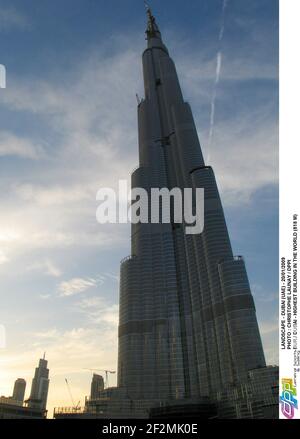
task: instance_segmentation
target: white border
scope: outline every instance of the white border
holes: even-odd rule
[[[291,227],[293,214],[300,214],[300,138],[299,134],[300,126],[300,16],[300,0],[280,0],[280,137],[280,250],[280,257],[291,255]],[[281,352],[280,345],[280,331],[279,333],[280,373],[280,379],[279,388],[281,394],[281,379],[293,376],[293,368],[291,352]],[[299,374],[297,394],[297,398],[299,401],[300,393],[300,374]],[[300,418],[300,407],[295,412],[295,420]],[[282,414],[280,409],[280,419],[286,419]],[[299,288],[300,286],[300,269],[299,271]],[[299,345],[300,343],[300,333],[299,335]],[[300,258],[300,248],[299,251],[299,260]]]

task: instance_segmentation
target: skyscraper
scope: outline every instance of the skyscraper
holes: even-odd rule
[[[102,376],[98,374],[93,374],[91,385],[90,399],[93,400],[95,400],[99,398],[104,389],[104,380]]]
[[[172,223],[168,224],[132,224],[131,239],[131,255],[121,262],[118,376],[118,387],[125,389],[128,399],[138,399],[179,400],[204,397],[216,398],[219,393],[248,381],[250,370],[267,370],[252,296],[243,257],[233,255],[217,184],[212,167],[205,165],[190,105],[183,98],[174,63],[161,37],[160,31],[152,14],[148,8],[147,47],[143,54],[143,69],[145,96],[138,105],[139,167],[132,173],[132,188],[144,188],[150,196],[151,188],[205,188],[205,221],[203,233],[196,235],[185,234],[185,224]]]
[[[26,386],[26,382],[24,379],[20,378],[19,378],[15,381],[14,386],[12,398],[15,401],[23,403],[24,399]]]
[[[48,394],[49,382],[49,370],[47,367],[47,362],[44,355],[44,358],[39,360],[39,365],[35,370],[35,374],[32,383],[30,397],[27,402],[29,408],[38,408],[46,411],[47,398]]]

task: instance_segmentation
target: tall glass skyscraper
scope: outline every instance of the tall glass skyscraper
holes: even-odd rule
[[[191,109],[183,98],[174,63],[162,40],[160,31],[150,10],[148,10],[147,47],[143,54],[143,66],[145,97],[138,106],[139,154],[139,167],[132,173],[132,188],[142,187],[150,194],[151,188],[205,188],[205,222],[203,234],[190,235],[185,233],[185,224],[172,223],[168,224],[132,224],[131,240],[132,254],[121,263],[118,386],[126,390],[127,398],[134,399],[181,400],[186,398],[211,397],[226,389],[247,381],[251,370],[265,368],[266,364],[253,301],[243,258],[233,254],[217,185],[212,167],[205,165]]]

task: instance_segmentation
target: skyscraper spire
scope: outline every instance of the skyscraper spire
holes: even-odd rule
[[[150,7],[146,1],[144,1],[148,18],[147,31],[146,29],[147,39],[156,38],[161,38],[161,35],[157,24],[155,18],[152,14]]]

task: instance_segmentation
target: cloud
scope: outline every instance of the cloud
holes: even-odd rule
[[[53,163],[47,169],[48,182],[46,187],[35,182],[34,188],[29,184],[19,187],[19,195],[23,195],[40,204],[62,204],[66,202],[79,202],[97,190],[101,183],[106,185],[114,185],[119,178],[128,177],[137,157],[134,93],[141,85],[141,78],[139,72],[139,53],[121,45],[119,51],[113,51],[114,55],[104,58],[99,54],[90,54],[72,74],[68,72],[69,77],[68,85],[62,80],[63,86],[39,80],[34,83],[23,80],[22,82],[14,81],[14,87],[10,88],[4,96],[4,103],[12,110],[17,112],[20,110],[35,114],[45,119],[50,129],[60,134],[61,138],[55,148],[50,144]],[[245,135],[241,146],[241,133],[236,130],[247,123],[252,132],[251,147],[252,161],[256,155],[256,151],[261,153],[259,164],[274,170],[274,151],[266,150],[264,143],[266,137],[273,132],[273,140],[276,126],[260,124],[253,133],[251,120],[242,115],[231,121],[216,120],[216,132],[212,153],[215,163],[219,164],[219,159],[215,153],[217,143],[222,147],[222,155],[235,160],[234,171],[246,164],[243,160],[244,143],[249,141]],[[207,82],[212,80],[214,67],[214,59],[208,59],[200,52],[197,58],[191,53],[178,54],[180,76],[188,96],[194,96],[194,102],[199,99],[198,94],[202,95],[202,104],[209,104],[211,95],[207,91]],[[242,58],[233,56],[223,65],[222,81],[239,81],[259,78],[268,64],[264,78],[276,78],[276,69],[268,62],[258,64],[254,58],[246,60],[243,54]],[[231,179],[232,184],[239,186],[234,174],[223,166],[220,173]],[[263,168],[260,174],[268,184],[270,180],[270,173]],[[258,181],[255,175],[251,182],[257,181],[256,189],[266,182]],[[66,183],[62,186],[54,185],[54,179]],[[246,181],[238,190],[243,191],[250,182]],[[250,108],[249,113],[255,123],[256,116]],[[67,169],[62,165],[67,161],[71,166]],[[204,138],[208,125],[205,131],[200,132],[200,137]],[[127,77],[125,89],[123,85],[123,77]],[[117,37],[112,45],[120,42]],[[196,106],[195,118],[197,121],[198,115]],[[240,151],[235,151],[238,142]],[[131,40],[126,42],[131,45]]]
[[[270,109],[266,106],[258,109],[250,114],[232,120],[219,122],[215,127],[214,144],[210,151],[211,159],[216,175],[217,180],[220,185],[223,197],[223,202],[228,205],[242,205],[249,202],[253,194],[261,188],[270,185],[278,185],[278,159],[279,154],[278,147],[278,127],[276,121],[270,119]]]
[[[59,332],[56,328],[52,328],[46,331],[43,331],[35,333],[34,336],[36,338],[44,340],[45,339],[49,340],[56,339],[60,336]]]
[[[35,144],[29,139],[22,138],[17,136],[12,133],[4,131],[0,131],[0,157],[9,156],[15,156],[17,157],[36,160],[44,156],[43,148],[40,146]]]
[[[61,270],[55,265],[50,261],[49,260],[45,262],[46,270],[46,274],[47,274],[54,277],[60,277],[62,274]]]
[[[47,274],[51,274],[51,267],[45,265],[45,261],[55,249],[60,250],[74,248],[92,249],[97,247],[100,253],[104,248],[117,249],[128,244],[129,227],[127,225],[123,227],[116,224],[99,225],[96,220],[96,201],[94,196],[89,199],[87,203],[73,202],[57,205],[50,203],[40,205],[35,201],[22,202],[19,197],[12,196],[9,201],[2,200],[3,213],[0,218],[0,237],[1,249],[11,261],[24,257],[23,268],[36,264],[34,253],[39,250],[39,257],[43,261],[36,268],[42,270]],[[68,259],[64,265],[68,264]]]
[[[117,327],[119,320],[119,304],[109,304],[105,302],[103,298],[98,296],[93,297],[85,298],[75,304],[74,310],[83,314],[87,318],[88,322],[93,324],[100,325],[107,324]]]
[[[27,202],[31,202],[36,204],[39,206],[57,206],[64,205],[67,203],[72,204],[70,203],[80,202],[84,200],[89,199],[94,195],[91,188],[86,185],[81,185],[77,184],[69,186],[55,186],[49,187],[30,184],[26,183],[28,184],[17,185],[15,189],[16,194],[22,199]]]
[[[222,10],[221,17],[221,24],[219,34],[219,50],[217,54],[217,61],[216,66],[215,81],[211,100],[210,123],[209,133],[208,146],[208,157],[209,155],[209,149],[211,145],[213,137],[214,126],[215,120],[215,111],[218,85],[220,80],[222,64],[222,52],[221,47],[224,35],[225,29],[225,14],[227,6],[227,0],[223,0]]]
[[[119,274],[108,273],[104,273],[105,276],[117,282],[119,282],[120,276],[119,278]]]
[[[51,296],[51,294],[40,294],[39,297],[40,299],[45,300],[49,299]]]
[[[89,309],[92,308],[103,308],[103,307],[105,303],[102,297],[96,296],[92,296],[94,297],[90,297],[82,299],[81,301],[76,303],[76,307],[78,307],[85,312]]]
[[[212,142],[214,126],[215,122],[215,111],[217,92],[217,87],[219,83],[220,79],[222,62],[222,53],[219,51],[217,55],[217,61],[215,78],[215,82],[211,100],[211,106],[210,121],[210,125],[208,143],[208,151],[210,147]]]
[[[15,228],[9,228],[1,227],[0,234],[0,242],[2,245],[6,243],[10,243],[16,241],[19,237],[18,231],[17,233],[14,229]]]
[[[63,297],[72,296],[84,292],[93,288],[97,286],[98,287],[104,284],[107,279],[111,279],[111,276],[103,275],[100,274],[94,277],[80,278],[79,277],[70,279],[71,280],[61,282],[58,286],[59,295]],[[95,297],[90,297],[82,299],[76,306],[85,312],[90,309],[96,310],[100,307],[102,311],[105,304],[102,297],[97,296]],[[115,277],[112,279],[115,280]]]
[[[2,31],[15,30],[26,30],[30,29],[31,26],[29,21],[27,17],[19,11],[16,9],[12,7],[6,8],[2,6],[1,5],[0,14],[0,32]]]
[[[217,68],[214,54],[216,49],[211,47],[206,48],[196,53],[189,50],[189,42],[177,49],[174,57],[185,97],[191,105],[203,151],[207,164],[213,166],[224,204],[233,206],[242,205],[249,202],[254,193],[265,186],[278,185],[278,67],[275,47],[266,57],[266,50],[261,50],[266,44],[263,30],[257,38],[258,49],[253,52],[253,44],[238,44],[234,51],[229,51],[224,43],[222,53],[222,73],[220,77],[221,54],[218,55]],[[215,80],[218,80],[218,96],[214,100]],[[210,139],[213,127],[213,138],[210,145]],[[274,46],[273,41],[269,42],[270,47]]]
[[[6,187],[6,191],[0,195],[4,213],[0,219],[0,230],[12,227],[17,235],[16,239],[6,243],[3,250],[9,259],[36,249],[63,248],[82,245],[100,248],[125,246],[129,241],[129,229],[118,225],[100,226],[95,219],[96,205],[95,196],[100,186],[116,187],[120,178],[128,178],[138,159],[135,91],[142,88],[139,47],[135,52],[131,48],[136,39],[134,35],[126,40],[116,37],[109,42],[113,46],[112,55],[104,57],[105,47],[89,54],[81,64],[62,74],[61,86],[57,81],[32,80],[25,77],[11,79],[14,84],[3,95],[2,108],[13,112],[16,117],[23,117],[24,112],[35,120],[38,116],[45,125],[44,135],[47,139],[47,144],[34,141],[21,133],[2,133],[0,144],[0,154],[9,154],[31,159],[33,163],[27,161],[19,175],[1,176],[0,180]],[[276,185],[278,181],[277,168],[278,164],[277,149],[278,142],[277,123],[274,117],[274,102],[268,102],[231,113],[231,118],[223,119],[219,113],[214,126],[214,143],[210,150],[211,159],[225,204],[234,205],[248,203],[254,193],[266,185]],[[208,83],[213,84],[215,62],[200,51],[196,58],[192,52],[181,53],[179,49],[174,55],[185,94],[190,99],[205,153],[209,129],[209,107],[211,95]],[[234,54],[222,66],[222,84],[232,81],[236,83],[263,77],[272,81],[276,76],[276,71],[269,61],[259,63],[255,58],[245,59],[245,54]],[[232,100],[223,84],[219,89],[219,98],[223,103]],[[36,166],[36,160],[45,160],[40,166]],[[204,109],[208,115],[203,119]],[[126,88],[122,79],[126,77]]]
[[[60,296],[67,297],[65,296],[70,296],[81,293],[91,288],[96,286],[99,282],[99,280],[98,279],[88,278],[73,278],[68,281],[64,281],[59,284],[58,289]]]
[[[39,166],[27,162],[19,174],[1,175],[0,182],[6,185],[7,190],[1,194],[1,204],[5,213],[0,218],[0,230],[12,227],[18,234],[18,238],[6,245],[6,250],[12,257],[32,251],[37,248],[44,249],[84,245],[85,246],[113,247],[123,245],[127,239],[128,228],[100,226],[96,221],[96,194],[99,188],[104,186],[117,187],[119,178],[129,178],[131,170],[137,161],[135,98],[136,85],[141,81],[138,69],[140,54],[128,48],[122,53],[122,43],[119,50],[108,58],[102,56],[101,51],[91,54],[71,71],[63,74],[62,83],[21,78],[10,78],[15,86],[9,88],[3,96],[2,106],[15,114],[16,119],[22,119],[25,111],[26,117],[39,118],[45,126],[43,136],[47,143],[43,141],[40,148],[20,133],[7,135],[0,144],[2,154],[44,160]],[[127,87],[120,81],[120,77],[127,77]]]

